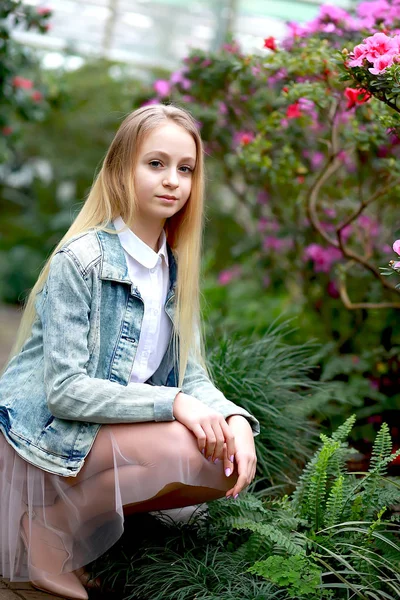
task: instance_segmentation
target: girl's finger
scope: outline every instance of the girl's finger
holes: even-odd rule
[[[241,492],[248,484],[249,468],[249,464],[247,460],[244,464],[243,460],[237,463],[239,476],[233,488],[226,493],[227,496],[235,496]]]
[[[223,465],[224,471],[226,476],[229,477],[232,475],[234,468],[234,464],[230,459],[228,455],[228,452],[226,442],[224,445],[224,467]]]
[[[192,429],[192,432],[195,436],[197,438],[197,442],[198,446],[200,452],[205,453],[205,449],[206,443],[207,438],[205,432],[201,426],[200,424],[195,424]]]
[[[223,448],[224,448],[225,440],[223,431],[219,423],[212,425],[216,439],[216,443],[213,455],[211,460],[214,461],[217,457],[220,461],[224,459]]]
[[[206,435],[205,456],[206,459],[210,458],[210,461],[214,453],[216,443],[216,439],[214,431],[209,423],[207,424],[203,424],[202,426]]]
[[[221,427],[224,434],[225,440],[227,447],[227,452],[228,458],[233,457],[235,456],[236,450],[235,439],[233,435],[232,430],[224,419],[221,424]]]

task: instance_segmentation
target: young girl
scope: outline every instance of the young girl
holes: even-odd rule
[[[12,356],[0,380],[0,574],[14,581],[30,580],[37,588],[71,599],[89,597],[76,571],[108,550],[122,534],[125,514],[190,506],[222,497],[235,497],[254,479],[256,466],[254,438],[259,432],[259,423],[253,416],[224,397],[209,380],[202,358],[199,316],[199,274],[203,211],[203,146],[194,118],[184,110],[170,105],[147,105],[126,116],[113,140],[83,208],[51,256],[30,295]]]

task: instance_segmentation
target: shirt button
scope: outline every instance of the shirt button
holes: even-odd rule
[[[158,315],[159,311],[158,309],[154,309],[153,312],[154,315]]]
[[[154,268],[150,269],[151,274],[152,273],[155,273],[156,269]]]

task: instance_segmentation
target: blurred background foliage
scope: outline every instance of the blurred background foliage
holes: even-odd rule
[[[383,420],[388,422],[397,448],[399,444],[399,362],[400,332],[397,308],[346,308],[340,296],[340,285],[345,277],[349,296],[361,303],[400,302],[397,296],[355,261],[347,260],[313,227],[307,207],[315,181],[332,158],[332,114],[336,111],[342,155],[340,167],[324,184],[317,211],[320,225],[328,235],[354,212],[362,199],[384,187],[389,189],[353,222],[347,234],[348,247],[366,257],[377,270],[392,258],[391,244],[400,234],[398,215],[399,138],[388,130],[389,108],[375,99],[350,106],[345,83],[340,80],[340,49],[362,40],[363,26],[347,27],[345,15],[323,10],[310,29],[292,30],[280,45],[271,37],[256,55],[245,53],[229,36],[220,48],[210,51],[192,49],[177,70],[171,72],[161,68],[147,68],[145,76],[134,76],[128,65],[103,58],[86,59],[78,69],[42,69],[39,54],[4,35],[2,66],[3,71],[0,200],[0,302],[21,306],[46,259],[79,210],[109,144],[125,114],[146,102],[173,102],[190,110],[199,121],[207,155],[207,213],[202,280],[204,322],[209,349],[225,336],[239,335],[253,341],[263,339],[276,319],[293,319],[294,326],[286,336],[285,343],[293,346],[315,341],[320,345],[310,353],[308,381],[322,384],[313,389],[305,417],[332,431],[352,412],[358,416],[352,436],[363,457],[368,457],[375,432]],[[2,15],[4,32],[17,5],[21,21],[45,33],[49,12],[38,13],[19,2],[9,2]]]

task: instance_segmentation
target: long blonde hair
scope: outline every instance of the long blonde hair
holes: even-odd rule
[[[120,215],[125,223],[132,223],[135,217],[136,197],[134,186],[134,173],[137,162],[138,151],[146,135],[159,125],[169,120],[185,129],[194,139],[196,146],[196,162],[192,177],[192,185],[189,199],[181,210],[166,221],[165,228],[168,243],[176,256],[178,265],[174,327],[174,342],[179,338],[179,383],[181,387],[190,351],[205,368],[202,333],[200,325],[199,280],[203,219],[204,187],[204,169],[203,146],[196,121],[186,110],[173,105],[154,104],[142,107],[130,113],[122,122],[110,146],[85,202],[69,229],[50,255],[27,299],[16,340],[10,355],[10,359],[19,352],[31,334],[32,325],[36,317],[35,302],[36,295],[42,290],[48,276],[51,260],[55,253],[72,237],[88,230],[102,230],[114,235],[118,232],[107,228],[111,221]]]

